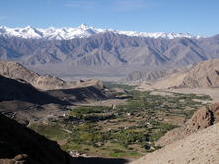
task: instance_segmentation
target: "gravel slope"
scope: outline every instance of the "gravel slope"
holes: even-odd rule
[[[219,123],[216,124],[208,128],[191,135],[184,139],[173,143],[159,150],[149,154],[140,159],[133,162],[131,163],[134,164],[187,164],[218,164],[219,162]]]

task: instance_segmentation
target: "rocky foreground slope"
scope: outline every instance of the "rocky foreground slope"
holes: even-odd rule
[[[118,164],[122,164],[127,163],[127,160],[123,159],[106,158],[90,157],[85,158],[81,157],[78,158],[72,157],[67,153],[62,150],[57,143],[46,138],[40,135],[32,130],[1,114],[0,115],[0,132],[1,130],[0,137],[0,164],[88,164],[92,163],[97,164],[109,164],[113,163]]]
[[[166,146],[163,148],[147,155],[140,159],[133,162],[131,163],[134,164],[218,164],[219,162],[219,123],[216,124],[206,129],[202,130],[183,139]]]
[[[36,164],[46,164],[50,163],[57,164],[66,164],[70,163],[71,158],[66,152],[62,151],[56,142],[51,141],[29,129],[19,124],[15,121],[8,118],[1,114],[0,115],[0,132],[1,130],[0,137],[0,163],[3,164],[11,164],[16,163],[23,164],[27,163]]]
[[[208,107],[204,107],[195,112],[192,118],[187,121],[184,126],[172,130],[168,132],[162,137],[159,140],[156,144],[159,146],[166,146],[161,149],[149,154],[142,158],[138,160],[133,162],[133,164],[145,164],[143,163],[152,164],[190,164],[188,163],[195,164],[219,164],[219,122],[218,124],[219,118],[219,102]]]
[[[196,112],[194,114],[191,119],[188,120],[182,127],[174,129],[168,132],[162,137],[160,138],[156,144],[160,146],[164,146],[172,143],[176,141],[184,138],[196,132],[209,127],[210,126],[219,122],[219,103],[217,103],[207,107],[203,107]]]

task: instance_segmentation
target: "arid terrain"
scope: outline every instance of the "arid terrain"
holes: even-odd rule
[[[190,164],[188,163],[197,164],[218,164],[219,162],[219,155],[218,157],[219,151],[219,125],[218,123],[206,129],[200,131],[187,137],[184,139],[173,143],[159,150],[149,154],[142,158],[131,163],[136,164],[146,164],[144,163],[151,164]]]
[[[0,164],[219,164],[219,20],[219,0],[208,1],[204,0],[63,0],[0,0]]]
[[[43,81],[36,80],[44,77],[14,62],[1,62],[2,70],[0,80],[1,84],[0,89],[1,93],[0,100],[1,113],[19,122],[50,140],[57,142],[61,149],[69,154],[70,161],[85,162],[88,160],[105,160],[109,162],[115,159],[115,162],[127,163],[142,157],[137,163],[152,158],[154,150],[157,157],[161,156],[163,151],[168,154],[166,157],[168,161],[173,163],[177,160],[195,162],[200,160],[205,160],[216,161],[215,153],[217,146],[209,156],[209,158],[198,158],[198,154],[194,154],[194,160],[191,155],[182,159],[179,154],[170,159],[171,153],[169,149],[176,146],[176,153],[178,150],[178,142],[185,146],[185,153],[189,154],[192,149],[198,153],[206,153],[206,151],[198,150],[199,146],[196,147],[192,145],[193,149],[187,146],[191,141],[187,138],[191,136],[200,136],[200,144],[208,148],[209,143],[203,143],[206,135],[202,130],[215,124],[218,120],[218,109],[217,105],[210,105],[218,101],[218,90],[214,88],[198,88],[190,89],[184,87],[176,88],[152,89],[153,88],[143,90],[138,86],[112,82],[102,82],[97,80],[65,81],[53,76],[49,76]],[[22,160],[36,160],[31,157],[31,152],[24,150],[18,154],[27,154],[22,156]],[[218,136],[209,129],[209,137],[213,137],[210,141],[216,141]],[[16,153],[9,156],[5,155],[3,159],[15,160]],[[165,160],[160,157],[157,162]]]
[[[212,59],[214,60],[210,60],[202,62],[184,71],[179,71],[175,73],[170,74],[152,83],[145,81],[144,81],[137,87],[141,90],[154,89],[159,89],[180,88],[218,88],[219,75],[218,73],[219,67],[218,69],[219,63],[219,59]]]

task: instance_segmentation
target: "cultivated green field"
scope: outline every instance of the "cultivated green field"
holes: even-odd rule
[[[150,92],[142,92],[136,91],[131,87],[122,85],[129,91],[125,94],[130,97],[125,105],[119,105],[110,107],[102,106],[80,106],[72,108],[68,116],[57,121],[51,121],[46,124],[33,124],[31,127],[41,134],[53,140],[58,141],[64,150],[71,151],[75,151],[93,156],[111,157],[128,158],[136,158],[141,156],[148,152],[153,151],[160,148],[155,146],[155,142],[168,131],[183,124],[184,121],[190,118],[196,109],[203,105],[202,100],[210,100],[210,96],[190,94],[170,93],[166,95],[155,95]],[[111,84],[111,87],[115,87],[115,85]]]

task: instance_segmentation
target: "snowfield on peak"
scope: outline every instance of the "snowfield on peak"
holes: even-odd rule
[[[86,25],[83,24],[78,27],[72,28],[73,27],[60,28],[56,28],[52,27],[48,28],[36,28],[28,26],[23,28],[11,28],[3,26],[0,26],[0,36],[11,37],[18,37],[28,39],[36,39],[65,40],[70,40],[76,38],[86,38],[98,33],[111,32],[124,35],[131,36],[140,37],[161,38],[169,39],[182,38],[193,38],[197,39],[201,37],[187,33],[166,33],[162,32],[154,33],[141,32],[133,31],[121,31],[109,29],[101,29],[93,27],[90,27]]]

